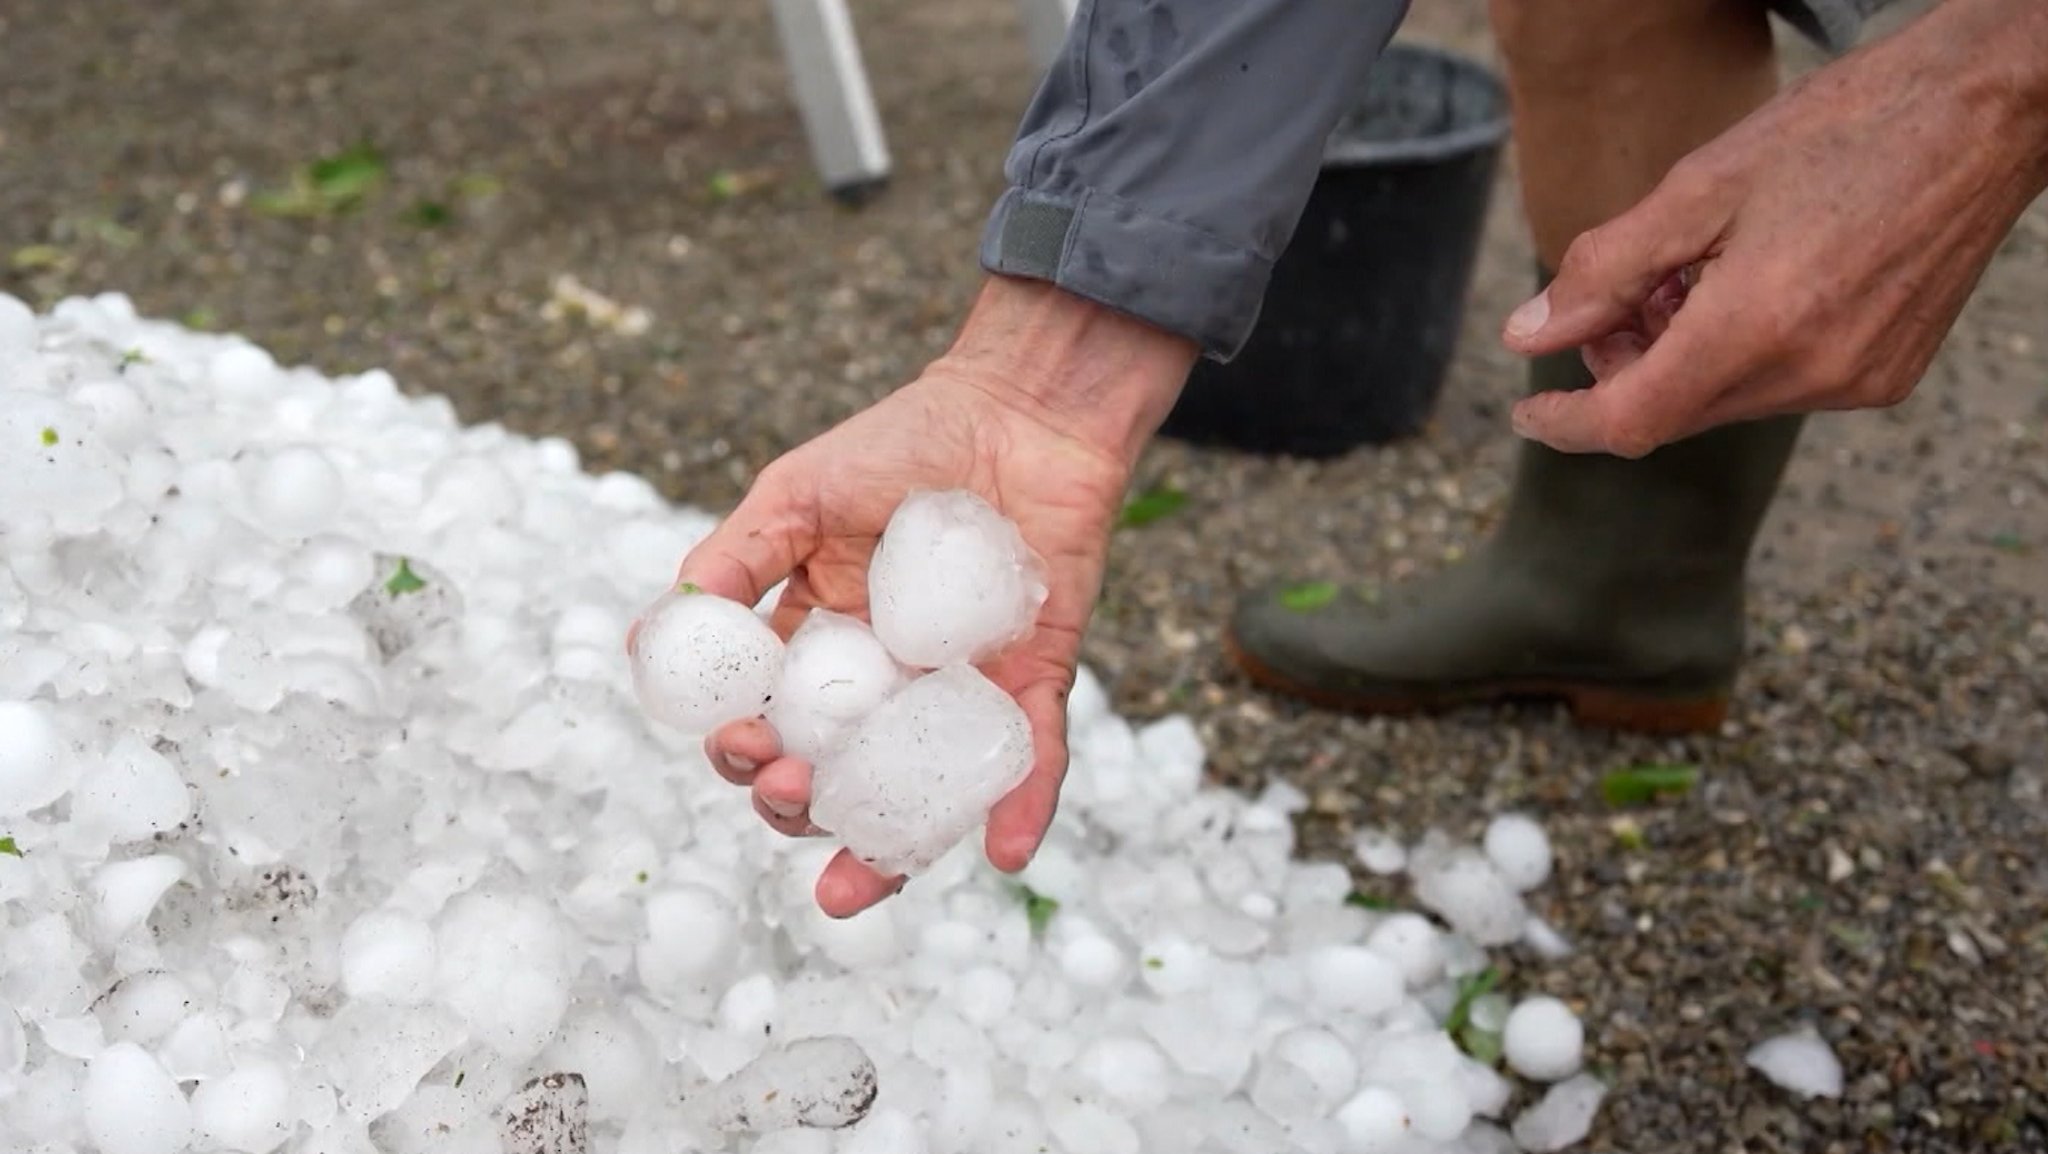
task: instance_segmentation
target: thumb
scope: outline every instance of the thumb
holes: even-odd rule
[[[735,510],[684,558],[676,580],[753,608],[776,584],[784,580],[817,549],[819,537],[815,512],[772,468],[763,472]]]
[[[1649,298],[1678,271],[1708,255],[1723,236],[1728,214],[1714,185],[1683,177],[1676,171],[1634,207],[1606,223],[1579,235],[1567,250],[1550,285],[1511,314],[1503,330],[1506,345],[1524,355],[1541,356],[1585,345],[1610,333],[1634,326]]]

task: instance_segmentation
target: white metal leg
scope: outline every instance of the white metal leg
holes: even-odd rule
[[[771,0],[795,97],[821,181],[835,194],[853,194],[886,179],[891,172],[891,159],[845,0]]]
[[[1018,0],[1032,57],[1041,71],[1050,67],[1058,57],[1077,9],[1079,0]]]

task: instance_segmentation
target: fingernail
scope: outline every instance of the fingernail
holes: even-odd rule
[[[1506,323],[1506,330],[1509,335],[1519,339],[1533,338],[1547,323],[1550,315],[1550,306],[1547,289],[1513,310]]]
[[[729,767],[738,772],[752,772],[758,768],[758,764],[755,760],[738,754],[728,753],[725,758]]]
[[[764,797],[763,802],[767,808],[778,816],[786,818],[793,818],[800,815],[805,811],[802,803],[779,799]]]
[[[1532,438],[1532,431],[1526,416],[1521,406],[1516,406],[1511,412],[1511,426],[1514,433],[1518,436],[1525,438]]]

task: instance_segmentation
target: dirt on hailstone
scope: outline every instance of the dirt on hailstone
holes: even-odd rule
[[[1749,664],[1734,719],[1713,739],[1662,741],[1576,732],[1550,709],[1470,710],[1434,719],[1362,721],[1303,710],[1250,689],[1220,659],[1217,634],[1235,592],[1274,575],[1391,581],[1453,562],[1500,514],[1514,447],[1505,419],[1520,373],[1491,335],[1529,288],[1530,246],[1515,206],[1510,158],[1492,208],[1461,346],[1432,429],[1409,442],[1313,464],[1158,444],[1137,482],[1186,490],[1184,511],[1121,537],[1087,656],[1134,715],[1190,711],[1212,744],[1215,777],[1247,788],[1282,777],[1310,793],[1304,852],[1342,856],[1354,828],[1472,833],[1490,810],[1522,806],[1551,829],[1561,863],[1537,904],[1579,947],[1566,963],[1514,960],[1509,988],[1557,992],[1585,1013],[1593,1060],[1619,1080],[1589,1149],[1719,1151],[2048,1151],[2048,618],[2036,598],[2048,585],[2048,206],[2037,204],[2010,237],[1915,399],[1894,410],[1813,420],[1758,551]],[[859,211],[819,195],[765,6],[696,0],[285,4],[224,0],[145,5],[18,0],[0,19],[0,288],[43,306],[68,293],[123,290],[146,312],[236,331],[331,373],[385,366],[411,390],[449,394],[464,418],[571,438],[592,468],[638,470],[678,499],[723,508],[772,457],[873,401],[943,349],[978,278],[973,248],[1032,78],[1015,6],[1003,0],[912,0],[859,6],[859,27],[897,164],[894,184]],[[1802,1104],[1743,1069],[1749,1044],[1805,1021],[1816,1025],[1843,1057],[1850,1086],[1841,1101]],[[382,154],[384,180],[351,212],[288,217],[271,197],[300,166],[367,141]],[[1700,766],[1697,790],[1618,820],[1597,789],[1603,772],[1649,761]],[[1405,33],[1492,57],[1477,0],[1419,5]],[[548,309],[563,276],[645,314],[647,325]]]

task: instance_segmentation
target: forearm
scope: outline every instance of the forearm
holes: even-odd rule
[[[959,336],[943,360],[954,376],[968,381],[1128,468],[1169,413],[1199,353],[1195,342],[1042,281],[992,275],[979,293]]]
[[[1255,322],[1273,263],[1286,247],[1319,171],[1325,140],[1363,88],[1365,77],[1406,11],[1406,0],[1083,0],[1060,60],[1050,70],[1027,113],[1005,169],[1012,186],[996,207],[982,243],[981,262],[992,273],[1045,281],[1191,340],[1203,351],[1222,358],[1235,354]]]
[[[2017,195],[2028,201],[2048,190],[2048,0],[1947,0],[1900,35],[1923,38],[1931,52],[1956,70],[1952,82],[1967,93],[1983,121],[1958,135],[1974,135],[1983,146],[2001,151],[2010,162]]]

